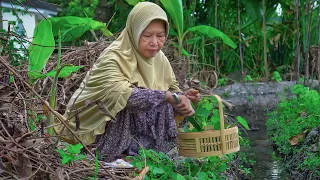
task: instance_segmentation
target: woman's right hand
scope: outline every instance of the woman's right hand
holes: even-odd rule
[[[183,95],[179,95],[180,102],[178,105],[175,100],[172,96],[172,93],[169,91],[167,91],[165,96],[165,100],[169,103],[172,104],[175,109],[184,116],[186,117],[191,116],[193,115],[195,111],[194,110],[189,99],[185,96]]]

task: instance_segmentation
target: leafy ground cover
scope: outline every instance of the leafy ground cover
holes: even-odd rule
[[[268,135],[275,145],[277,150],[282,154],[293,178],[312,179],[316,179],[320,177],[320,155],[319,151],[320,145],[320,107],[319,109],[320,101],[320,96],[318,92],[314,90],[311,90],[307,87],[298,84],[292,88],[293,97],[283,100],[274,111],[270,113],[267,122]]]

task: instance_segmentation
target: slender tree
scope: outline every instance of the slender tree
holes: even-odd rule
[[[217,71],[219,72],[219,61],[217,53],[218,53],[217,50],[217,41],[215,40],[214,55],[215,64],[216,70]],[[218,17],[218,6],[219,0],[215,0],[215,28],[219,29],[218,28],[218,19],[217,21]]]
[[[266,36],[266,11],[265,0],[262,0],[263,14],[263,27],[264,43],[264,64],[265,76],[266,74],[265,79],[268,83],[269,80],[269,71],[268,67],[267,54],[267,48],[266,41],[267,43]]]
[[[295,20],[296,24],[296,39],[295,56],[295,64],[296,62],[295,69],[295,80],[297,81],[299,80],[300,64],[300,38],[299,21],[299,14],[300,0],[296,0],[295,2],[296,6],[296,16]]]
[[[319,84],[320,84],[320,4],[318,4],[318,14],[317,12],[318,18],[317,26],[318,38],[318,45],[317,60],[317,68],[318,80]],[[320,93],[320,85],[319,86],[318,92],[319,91]]]
[[[305,65],[305,73],[304,84],[307,85],[309,80],[308,81],[309,77],[309,40],[310,34],[309,17],[309,8],[310,4],[309,0],[306,0],[305,10],[306,26],[305,25],[306,30],[305,30],[306,35],[305,48],[306,46],[305,51],[305,61],[304,59]]]
[[[245,75],[243,67],[243,50],[242,45],[241,30],[241,20],[240,13],[241,15],[240,11],[241,13],[240,4],[240,0],[238,0],[238,25],[239,41],[239,48],[240,58],[241,66],[242,78],[243,82],[245,82],[244,79],[244,75]]]

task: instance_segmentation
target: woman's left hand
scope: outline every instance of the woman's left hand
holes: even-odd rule
[[[200,99],[200,95],[198,90],[192,89],[188,89],[185,94],[186,97],[190,100],[196,105],[199,101]]]

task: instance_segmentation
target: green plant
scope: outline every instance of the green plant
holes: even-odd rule
[[[248,96],[247,98],[249,101],[253,101],[253,97],[252,96]]]
[[[218,86],[223,86],[227,84],[227,78],[219,78],[218,81]]]
[[[228,91],[229,92],[224,92],[222,96],[226,98],[230,97],[230,92]]]
[[[38,123],[40,123],[42,121],[47,121],[47,117],[46,116],[41,114],[37,114],[37,113],[31,110],[29,110],[27,111],[28,115],[28,124],[29,128],[31,131],[35,131]]]
[[[310,151],[310,144],[305,145],[304,141],[305,133],[319,126],[319,119],[320,109],[318,108],[320,104],[320,96],[318,92],[300,84],[298,84],[293,87],[292,92],[295,96],[289,99],[285,99],[280,102],[275,110],[270,113],[266,124],[267,126],[267,134],[275,144],[279,152],[287,159],[292,159],[292,161],[287,161],[287,167],[296,170],[305,172],[309,172],[308,177],[312,179],[319,176],[319,165],[320,154],[317,152]],[[304,157],[300,161],[298,157]],[[299,163],[299,165],[295,164]]]
[[[23,24],[23,20],[19,17],[28,13],[28,8],[22,9],[15,8],[13,9],[2,7],[0,7],[0,11],[2,17],[4,13],[10,13],[11,18],[12,17],[17,19],[16,20],[9,18],[11,19],[3,19],[2,22],[2,26],[0,27],[5,28],[3,27],[6,22],[7,22],[7,24],[8,28],[4,29],[0,29],[0,34],[2,38],[0,38],[0,54],[3,56],[9,56],[10,62],[11,65],[18,66],[22,65],[27,59],[27,50],[25,47],[28,42],[26,36],[26,32],[22,27],[21,29],[21,24]],[[18,4],[18,2],[13,1],[11,2],[14,6]],[[12,77],[10,74],[10,78]]]
[[[179,54],[182,54],[183,50],[183,42],[185,37],[187,33],[191,32],[198,33],[198,34],[211,39],[218,37],[220,37],[225,44],[230,46],[235,49],[236,48],[236,44],[226,35],[217,29],[210,26],[204,25],[195,26],[187,29],[184,28],[184,16],[182,2],[181,0],[160,0],[160,1],[172,19],[174,23],[177,33],[175,33],[172,28],[171,30],[172,34],[177,34],[178,36],[178,44]],[[189,56],[189,53],[184,54]]]
[[[97,180],[98,179],[99,167],[99,155],[98,150],[96,150],[95,159],[95,170],[93,178],[91,175],[89,178],[91,180]]]
[[[246,75],[245,78],[245,82],[252,82],[253,80],[251,76],[250,75]]]
[[[65,17],[61,17],[51,18],[47,20],[42,20],[36,27],[34,31],[34,38],[29,48],[29,60],[30,58],[28,75],[32,83],[36,80],[44,78],[48,76],[54,78],[53,81],[50,94],[50,107],[54,109],[56,101],[56,89],[58,78],[63,78],[68,76],[72,73],[77,71],[83,66],[65,65],[61,65],[61,48],[63,42],[69,42],[74,40],[78,38],[82,35],[87,31],[100,30],[104,33],[105,36],[110,36],[111,34],[106,28],[106,24],[93,20],[90,18],[82,18],[70,16]],[[58,51],[58,56],[56,66],[53,70],[43,75],[41,72],[45,66],[49,58],[53,52],[55,47],[55,41],[54,37],[57,37]],[[51,111],[49,114],[48,125],[52,125],[54,117],[53,113]],[[53,135],[53,127],[48,128],[48,134]]]
[[[290,99],[284,100],[280,102],[275,110],[269,114],[268,119],[266,124],[268,131],[267,133],[271,139],[277,145],[277,149],[282,153],[286,155],[291,153],[296,150],[297,146],[291,146],[289,140],[290,138],[302,133],[303,131],[317,127],[319,124],[319,117],[320,109],[318,108],[320,105],[320,95],[315,91],[303,86],[299,84],[293,87],[292,93],[297,96]]]
[[[70,145],[66,147],[66,151],[59,149],[56,150],[56,152],[58,152],[61,158],[61,163],[64,164],[69,164],[69,165],[74,161],[85,159],[86,157],[85,155],[80,153],[82,148],[83,148],[82,144],[78,143],[80,144]]]
[[[275,71],[272,73],[272,78],[271,76],[272,80],[273,80],[277,82],[281,82],[282,80],[281,76],[280,76],[279,72]]]
[[[190,130],[189,130],[188,126],[185,126],[184,129],[185,132],[191,132],[189,131],[195,132],[199,132],[212,127],[216,130],[220,130],[220,116],[217,107],[214,106],[218,104],[218,103],[215,97],[213,96],[205,96],[207,97],[202,97],[200,101],[199,101],[194,115],[186,119],[192,124],[194,128]],[[238,123],[240,124],[244,127],[249,130],[249,128],[246,120],[239,116],[237,117],[236,118]],[[235,125],[235,123],[225,126],[228,127]]]
[[[316,153],[308,153],[307,156],[301,165],[300,169],[301,168],[306,168],[310,169],[314,172],[319,174],[320,172],[320,156],[318,152],[318,156]],[[319,147],[318,148],[319,150]]]
[[[203,180],[210,179],[223,179],[224,177],[223,173],[227,170],[229,163],[236,158],[235,154],[224,155],[221,157],[214,156],[216,157],[196,158],[185,158],[173,160],[165,154],[161,152],[157,152],[153,150],[149,150],[140,148],[139,156],[129,157],[132,161],[131,162],[132,165],[141,170],[146,164],[150,169],[145,178],[146,180],[151,179],[172,179],[176,180],[195,179]]]

